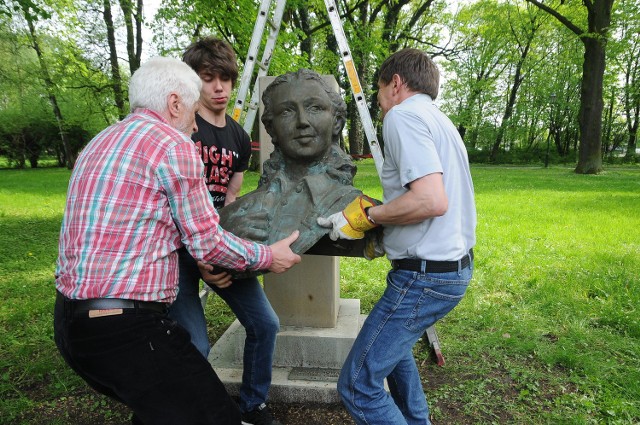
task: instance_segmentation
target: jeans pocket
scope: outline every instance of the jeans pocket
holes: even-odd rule
[[[422,284],[421,292],[407,320],[404,325],[406,329],[412,332],[422,332],[439,320],[452,310],[460,301],[463,297],[469,284],[469,280],[453,280],[429,277],[425,276],[424,280],[417,281]]]
[[[163,373],[167,366],[167,362],[180,362],[184,360],[185,356],[190,357],[195,353],[197,358],[202,356],[191,342],[190,334],[182,327],[177,324],[174,320],[163,317],[157,317],[154,326],[146,337],[147,349],[151,358],[151,362],[155,364],[159,373]]]

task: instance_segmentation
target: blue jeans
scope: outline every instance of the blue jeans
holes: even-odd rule
[[[357,424],[373,425],[430,424],[428,406],[412,351],[413,346],[428,328],[454,308],[464,295],[472,275],[472,265],[459,271],[444,273],[421,273],[398,269],[390,271],[387,276],[387,288],[366,319],[343,366],[338,383],[338,390],[345,406]],[[385,377],[389,385],[390,395],[385,391],[384,384]]]
[[[244,346],[242,383],[240,389],[240,409],[244,412],[251,411],[266,402],[269,389],[271,385],[273,356],[277,334],[280,328],[279,319],[268,300],[257,278],[235,279],[230,286],[222,289],[216,287],[212,288],[228,305],[245,329],[246,337]],[[204,312],[199,297],[199,287],[200,273],[196,262],[184,248],[179,253],[179,290],[177,298],[170,307],[169,316],[175,320],[190,333],[192,344],[207,358],[210,349]]]

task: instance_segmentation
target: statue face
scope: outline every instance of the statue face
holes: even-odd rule
[[[272,122],[274,142],[278,144],[285,158],[308,162],[320,159],[327,151],[331,145],[335,123],[335,119],[330,99],[325,91],[319,83],[313,80],[296,80],[293,82],[280,84],[272,93],[273,115],[273,122]]]

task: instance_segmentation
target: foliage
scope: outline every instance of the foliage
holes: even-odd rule
[[[37,40],[42,56],[37,58],[23,17],[16,15],[12,21],[0,16],[0,55],[5,58],[10,57],[14,59],[1,61],[0,72],[4,77],[0,83],[4,94],[0,104],[0,143],[4,152],[13,158],[13,164],[22,167],[27,159],[35,166],[40,153],[55,154],[64,165],[66,153],[62,145],[61,130],[68,140],[69,153],[74,156],[89,139],[115,117],[114,108],[108,104],[109,98],[102,94],[109,81],[83,56],[84,52],[70,39],[65,39],[65,31],[55,31],[56,36],[37,32]],[[67,2],[60,2],[45,16],[57,16],[61,13],[73,11]],[[59,115],[55,115],[50,103],[54,97]],[[48,86],[45,82],[42,69],[46,69],[47,80],[56,83]],[[43,21],[43,26],[48,32],[53,22]]]
[[[431,366],[423,348],[417,346],[416,355],[436,423],[590,423],[631,424],[640,422],[640,343],[640,323],[637,313],[640,303],[640,283],[637,271],[640,267],[640,222],[636,212],[640,197],[640,167],[613,167],[598,176],[574,175],[569,167],[492,167],[473,165],[472,170],[476,191],[478,222],[474,279],[462,303],[436,326],[446,363],[442,369]],[[0,282],[5,299],[0,308],[0,371],[0,416],[6,424],[70,424],[68,405],[96,416],[94,423],[118,425],[128,422],[117,405],[91,391],[63,362],[52,341],[53,273],[57,252],[57,242],[69,173],[67,169],[51,168],[36,170],[0,170]],[[367,313],[384,290],[388,261],[382,258],[371,261],[344,257],[341,261],[341,298],[360,298],[363,312]],[[234,318],[219,297],[210,297],[206,308],[211,337],[218,339]],[[355,184],[367,194],[380,197],[380,187],[372,160],[359,161]],[[255,187],[259,175],[248,172],[245,188]]]
[[[606,106],[608,112],[605,123],[605,152],[615,151],[621,147],[626,151],[625,159],[632,160],[637,156],[636,152],[640,114],[640,40],[637,35],[640,31],[640,6],[637,2],[625,0],[618,3],[613,12],[617,26],[611,31],[617,35],[610,43],[608,50],[609,54],[608,60],[614,72],[610,73],[612,80],[608,86],[608,98]]]
[[[581,130],[579,125],[584,41],[589,38],[586,32],[577,37],[573,29],[524,0],[456,2],[433,0],[421,2],[406,0],[360,2],[355,0],[341,0],[336,2],[356,68],[375,123],[379,127],[376,93],[377,66],[392,52],[403,47],[419,47],[435,58],[444,73],[438,104],[451,116],[470,150],[494,151],[486,160],[496,161],[507,158],[513,150],[527,152],[551,148],[551,156],[570,162],[578,158]],[[6,126],[47,128],[56,118],[47,112],[50,93],[56,96],[64,122],[63,132],[74,127],[91,136],[126,111],[126,84],[135,60],[131,37],[131,15],[124,15],[120,6],[132,3],[111,1],[116,48],[121,58],[118,67],[108,60],[112,52],[103,15],[105,2],[94,0],[9,0],[0,6],[0,85],[4,91],[0,101],[0,121]],[[615,1],[607,45],[607,68],[603,79],[602,158],[621,150],[626,161],[634,162],[637,139],[640,84],[638,77],[638,25],[640,14],[637,2],[630,0]],[[269,73],[275,75],[301,67],[310,67],[320,72],[335,75],[350,109],[344,140],[352,153],[366,153],[368,148],[324,3],[319,0],[292,0],[287,3]],[[245,62],[259,6],[258,0],[214,3],[208,0],[160,0],[156,16],[144,16],[144,24],[152,33],[143,32],[145,56],[160,54],[179,57],[189,41],[206,34],[228,39],[237,53],[240,65]],[[35,30],[43,49],[43,59],[54,86],[49,88],[43,81],[38,60],[30,46],[26,22],[17,11],[20,4],[31,6],[37,19]],[[556,10],[577,27],[587,28],[587,9],[577,0],[561,1]],[[14,165],[27,164],[29,155],[24,148],[23,131],[14,131],[3,141],[3,150],[17,145]],[[47,151],[56,150],[58,134],[50,133],[43,147]]]

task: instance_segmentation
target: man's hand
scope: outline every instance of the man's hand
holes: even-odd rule
[[[275,273],[282,273],[301,261],[300,255],[296,254],[290,249],[290,245],[297,239],[300,231],[296,230],[288,237],[276,242],[270,246],[272,253],[273,260],[271,265],[268,270]]]
[[[210,286],[215,286],[219,288],[225,288],[231,285],[232,281],[232,278],[230,274],[224,271],[215,270],[214,266],[203,262],[198,260],[197,264],[201,274],[203,280]]]
[[[345,239],[349,240],[360,239],[364,238],[364,232],[378,226],[370,221],[363,209],[377,205],[376,201],[364,195],[361,195],[355,199],[340,212],[333,214],[326,218],[322,217],[317,217],[317,222],[321,227],[333,228],[329,234],[331,240]]]

